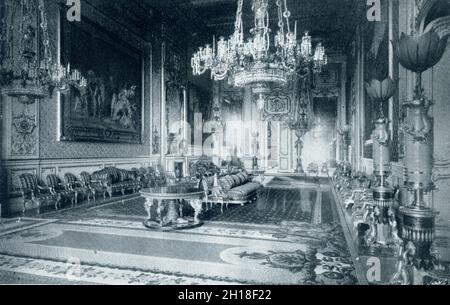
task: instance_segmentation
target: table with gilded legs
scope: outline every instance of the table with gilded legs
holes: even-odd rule
[[[205,192],[194,187],[179,185],[173,185],[173,186],[149,188],[140,190],[140,194],[145,198],[144,206],[147,213],[147,219],[143,222],[146,227],[154,229],[169,230],[184,229],[199,226],[203,224],[199,217],[202,210],[202,197]],[[183,213],[182,209],[184,204],[188,203],[194,210],[194,217],[183,217]],[[157,203],[156,216],[152,217],[151,209],[155,202]]]

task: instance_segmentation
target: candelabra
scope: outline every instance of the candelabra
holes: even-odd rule
[[[373,238],[370,242],[383,245],[399,242],[397,232],[396,216],[395,210],[394,189],[388,184],[387,179],[391,172],[391,152],[390,137],[387,128],[388,121],[385,117],[383,111],[383,103],[393,96],[395,90],[395,86],[394,82],[390,77],[382,81],[374,80],[366,84],[366,91],[373,101],[378,102],[379,106],[378,113],[378,118],[374,121],[375,127],[372,134],[373,146],[373,164],[376,181],[372,191],[373,200],[371,201],[373,214],[371,218],[374,223],[370,226],[376,231],[372,233]]]
[[[313,100],[311,90],[311,83],[312,73],[309,73],[299,80],[299,85],[294,107],[293,112],[293,116],[286,119],[286,123],[291,130],[295,132],[297,139],[295,143],[295,147],[297,152],[296,168],[295,173],[304,174],[304,170],[302,165],[303,139],[306,134],[312,127],[314,123],[312,102]]]
[[[2,66],[0,70],[0,85],[4,94],[17,98],[19,102],[26,104],[30,104],[34,103],[35,99],[44,98],[50,95],[54,88],[62,92],[66,92],[71,85],[81,87],[85,87],[88,83],[78,70],[74,69],[70,70],[70,63],[65,67],[59,64],[53,62],[52,55],[50,51],[50,40],[48,30],[48,25],[45,8],[43,0],[30,0],[16,1],[7,0],[5,3],[5,15],[2,19],[3,24],[1,24],[4,32],[0,31],[0,45],[3,43],[10,48],[10,58],[6,60],[1,61]],[[16,30],[14,26],[7,26],[8,24],[15,25],[14,14],[18,10],[20,23],[17,29],[20,42],[13,38]],[[13,52],[13,46],[19,44],[19,52]],[[39,42],[42,42],[44,52],[40,52]],[[0,58],[2,58],[5,54],[0,54]],[[35,25],[39,23],[40,29]]]
[[[405,185],[410,192],[414,194],[414,198],[411,204],[399,207],[401,223],[400,235],[404,242],[403,253],[412,253],[411,263],[417,270],[429,270],[435,268],[436,256],[431,251],[434,238],[435,218],[437,214],[433,208],[425,202],[424,195],[428,193],[433,189],[432,176],[432,125],[427,113],[431,102],[425,97],[422,85],[422,73],[435,65],[443,56],[447,42],[447,37],[440,38],[438,34],[432,30],[423,34],[415,36],[402,35],[396,49],[400,64],[407,69],[416,73],[416,82],[413,100],[407,101],[404,105],[409,110],[403,127],[405,131],[405,154],[404,158],[406,177]],[[415,279],[406,279],[405,282],[412,283]]]

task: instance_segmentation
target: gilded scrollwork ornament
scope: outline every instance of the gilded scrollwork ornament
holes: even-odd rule
[[[410,118],[407,118],[402,127],[404,132],[411,137],[414,142],[420,142],[425,144],[430,143],[430,134],[432,130],[432,126],[430,117],[428,116],[428,112],[429,108],[433,103],[424,97],[420,99],[409,102],[404,103],[404,106],[408,108],[409,112]]]
[[[12,123],[15,128],[15,130],[19,133],[23,135],[27,135],[32,134],[35,129],[37,126],[36,122],[34,117],[31,116],[24,113],[21,114],[13,118],[13,123]]]
[[[14,116],[11,123],[12,127],[13,127],[11,139],[11,153],[14,155],[26,156],[35,154],[37,150],[36,131],[37,125],[35,117],[28,114],[24,111],[18,115]]]

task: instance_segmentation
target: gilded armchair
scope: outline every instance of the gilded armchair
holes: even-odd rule
[[[64,176],[65,183],[67,189],[74,192],[75,199],[74,201],[75,205],[78,204],[78,199],[79,195],[81,195],[87,198],[88,202],[90,202],[90,197],[94,195],[93,194],[89,188],[89,187],[85,186],[75,175],[70,173],[66,173]]]
[[[41,206],[46,205],[55,204],[55,208],[57,208],[57,199],[55,195],[51,191],[49,187],[39,185],[39,184],[35,175],[27,173],[18,176],[21,184],[21,192],[23,200],[23,208],[22,212],[25,213],[27,203],[32,203],[37,204],[37,211],[39,215]]]
[[[47,185],[54,196],[56,196],[57,202],[55,206],[55,208],[61,207],[61,203],[63,200],[66,201],[70,201],[72,205],[73,206],[75,202],[75,192],[67,187],[60,179],[57,175],[53,174],[49,174],[46,178],[47,182]]]
[[[81,180],[82,184],[90,190],[93,195],[94,201],[96,200],[97,194],[102,194],[103,196],[104,201],[106,198],[107,189],[105,185],[103,185],[102,181],[98,180],[92,179],[90,174],[87,172],[81,172],[80,175]]]

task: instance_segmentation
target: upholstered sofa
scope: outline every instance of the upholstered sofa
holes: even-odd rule
[[[136,172],[123,169],[119,169],[114,167],[108,167],[98,171],[92,173],[91,178],[94,180],[101,181],[106,188],[108,195],[112,198],[112,194],[120,191],[124,196],[126,191],[137,192],[141,187],[141,183],[138,178]]]
[[[208,201],[213,202],[217,201],[221,203],[230,204],[239,204],[243,205],[246,203],[252,202],[256,200],[258,188],[259,189],[263,187],[260,183],[252,181],[252,176],[245,171],[240,171],[230,174],[221,175],[218,179],[218,183],[220,187],[220,198],[217,198],[217,196],[212,196],[208,198]],[[205,177],[209,190],[212,190],[214,187],[214,176],[210,177]]]

